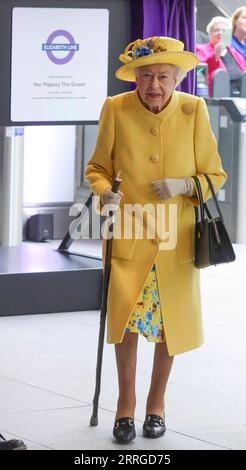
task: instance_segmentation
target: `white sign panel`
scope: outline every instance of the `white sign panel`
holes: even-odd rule
[[[11,86],[11,122],[74,121],[94,121],[98,120],[101,108],[107,94],[108,44],[109,11],[105,9],[47,8],[37,8],[15,7],[12,13],[12,63]]]

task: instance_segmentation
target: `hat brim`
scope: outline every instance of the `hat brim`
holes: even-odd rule
[[[155,53],[132,60],[128,63],[122,66],[116,71],[115,75],[118,79],[126,81],[134,82],[136,81],[135,72],[136,68],[148,65],[161,64],[171,64],[180,67],[187,72],[191,70],[197,66],[199,62],[199,59],[194,53],[186,51],[178,51],[176,52],[165,52]]]

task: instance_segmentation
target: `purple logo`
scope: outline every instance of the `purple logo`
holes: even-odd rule
[[[75,52],[79,50],[79,44],[76,44],[72,34],[67,31],[63,30],[57,30],[49,35],[46,43],[42,45],[42,50],[45,51],[48,57],[52,62],[56,64],[61,65],[68,63],[74,56]],[[66,38],[70,43],[53,43],[54,39],[59,36],[62,36]],[[66,51],[69,53],[65,57],[59,58],[54,55],[54,51]]]

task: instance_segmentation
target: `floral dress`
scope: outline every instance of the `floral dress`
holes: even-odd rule
[[[163,321],[159,297],[157,279],[155,265],[153,265],[149,273],[145,284],[138,298],[135,308],[128,321],[125,332],[133,332],[142,334],[150,342],[160,343],[165,341],[165,337]]]

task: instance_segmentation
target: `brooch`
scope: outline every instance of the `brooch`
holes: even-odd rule
[[[195,107],[190,103],[186,103],[182,105],[181,108],[184,113],[189,115],[193,113],[195,109]]]

